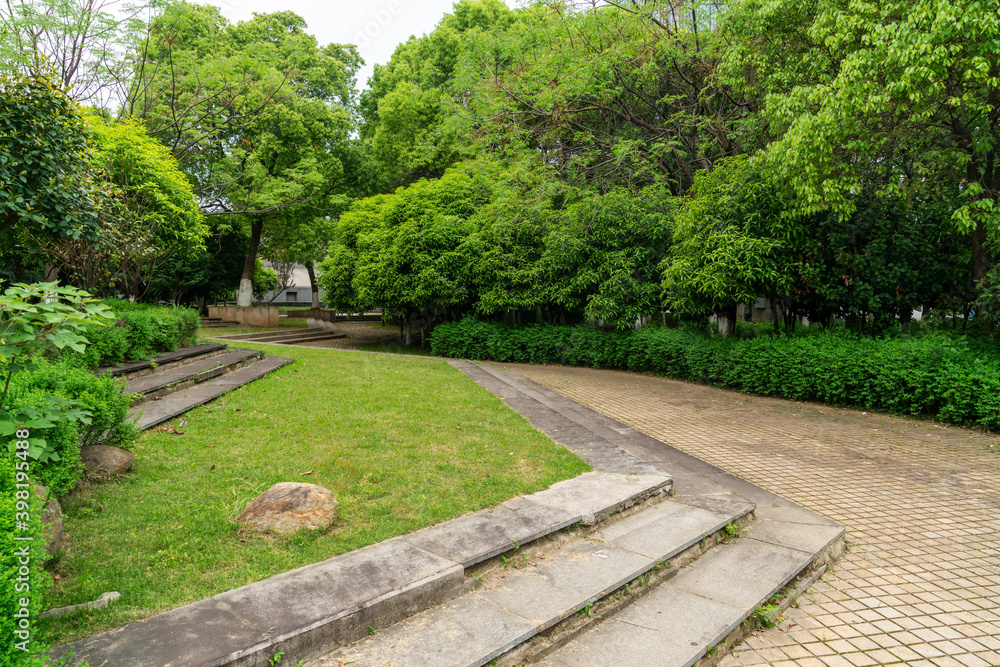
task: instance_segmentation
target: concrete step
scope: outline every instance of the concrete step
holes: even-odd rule
[[[53,658],[74,652],[73,666],[86,663],[106,667],[160,667],[164,665],[263,666],[279,651],[285,652],[283,665],[315,657],[368,635],[371,629],[380,630],[418,612],[466,593],[479,579],[471,575],[498,563],[509,554],[526,553],[540,545],[571,539],[563,529],[582,523],[595,523],[659,500],[670,490],[670,477],[588,473],[559,483],[539,493],[512,499],[493,509],[480,511],[398,538],[392,539],[171,610],[131,625],[87,638],[53,651]],[[651,561],[649,557],[629,555],[630,562]],[[266,362],[272,357],[230,374],[226,378]]]
[[[141,360],[124,364],[114,367],[97,368],[96,375],[117,377],[131,379],[174,368],[178,366],[205,359],[213,355],[225,353],[228,345],[220,343],[206,343],[184,348],[149,359]]]
[[[407,665],[419,666],[482,665],[499,657],[521,663],[555,644],[564,642],[598,620],[592,606],[606,600],[625,606],[638,597],[637,590],[650,584],[654,572],[658,578],[667,577],[727,537],[726,526],[738,526],[752,519],[753,505],[734,503],[728,510],[707,510],[666,500],[623,519],[599,527],[590,534],[543,553],[519,555],[482,576],[481,585],[473,592],[417,615],[361,641],[306,663],[308,667]]]
[[[136,406],[154,399],[158,399],[192,385],[218,377],[263,357],[263,353],[256,350],[230,349],[226,352],[203,358],[197,357],[189,363],[153,373],[142,377],[130,380],[126,384],[125,393],[134,397],[131,405]]]
[[[685,632],[692,637],[679,641],[675,635],[659,634],[660,648],[650,647],[635,664],[692,664],[714,647],[711,661],[721,657],[740,637],[746,626],[744,619],[754,614],[776,589],[808,585],[822,574],[827,564],[843,554],[845,529],[835,522],[690,455],[538,384],[501,365],[455,361],[451,364],[503,400],[543,432],[560,442],[600,469],[623,468],[630,459],[659,470],[669,470],[673,480],[674,501],[712,510],[737,498],[756,505],[757,522],[739,542],[739,550],[727,545],[722,553],[733,552],[741,555],[732,561],[738,564],[746,557],[746,567],[740,564],[724,572],[710,572],[723,589],[745,592],[749,597],[724,627],[713,625],[708,616],[689,623]],[[761,558],[766,562],[772,559],[785,563],[785,569],[755,571],[751,539],[769,545],[773,552]],[[587,646],[586,634],[557,655],[567,664],[581,664],[586,660]],[[611,652],[591,654],[589,665],[628,664]],[[687,656],[682,660],[648,659],[658,651]],[[701,652],[686,653],[677,648],[676,641],[698,644]],[[700,561],[690,566],[696,573],[704,566]],[[683,605],[670,613],[684,615]],[[620,649],[632,640],[621,639]],[[759,585],[768,590],[762,592],[753,586]]]
[[[346,337],[344,333],[333,330],[310,328],[291,331],[265,332],[231,335],[218,338],[225,340],[265,343],[284,343],[291,344],[301,342],[307,342]]]
[[[721,655],[743,638],[750,629],[745,623],[752,615],[764,613],[775,617],[815,581],[838,554],[843,531],[828,526],[806,526],[801,528],[813,542],[813,549],[807,551],[787,546],[780,523],[759,520],[739,539],[715,549],[684,569],[674,578],[653,590],[633,605],[548,655],[539,663],[548,667],[591,667],[595,665],[614,665],[624,667],[690,667],[706,657]]]
[[[147,429],[174,418],[187,411],[212,400],[243,385],[260,378],[277,369],[294,362],[294,359],[269,356],[216,378],[187,387],[181,390],[132,408],[130,414],[140,429]]]

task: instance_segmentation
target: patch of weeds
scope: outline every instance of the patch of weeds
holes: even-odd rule
[[[751,616],[760,626],[767,628],[774,628],[777,624],[777,618],[774,612],[779,611],[779,606],[766,604],[759,607],[752,612]]]
[[[376,636],[378,632],[379,631],[372,626],[369,626],[369,635],[372,636]]]
[[[724,531],[724,541],[728,541],[733,540],[739,538],[742,534],[742,528],[738,525],[734,523],[730,523],[725,526]]]
[[[595,618],[601,618],[601,616],[595,614],[593,608],[594,606],[592,602],[579,611],[578,614],[580,617]]]

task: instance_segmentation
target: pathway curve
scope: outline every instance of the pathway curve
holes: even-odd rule
[[[850,550],[797,607],[790,609],[780,627],[754,635],[720,664],[724,667],[767,664],[808,667],[884,665],[1000,667],[1000,437],[910,419],[734,393],[710,387],[616,371],[510,364],[506,367],[641,431],[846,525]]]

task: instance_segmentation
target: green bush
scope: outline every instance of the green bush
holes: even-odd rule
[[[946,422],[1000,430],[1000,352],[994,344],[934,331],[925,335],[874,339],[861,338],[842,330],[824,331],[812,326],[795,336],[765,335],[760,327],[752,327],[741,336],[726,338],[709,335],[699,327],[676,329],[650,327],[638,332],[605,331],[592,327],[566,327],[543,325],[516,327],[467,319],[437,326],[430,337],[433,353],[443,356],[511,362],[574,365],[645,372],[720,386],[744,392],[934,417]]]
[[[45,558],[45,542],[40,521],[42,500],[31,491],[27,500],[16,497],[18,492],[24,494],[25,490],[17,485],[30,484],[24,474],[30,463],[21,460],[13,454],[13,440],[10,447],[5,445],[0,461],[0,634],[4,639],[0,649],[0,664],[12,667],[24,667],[44,664],[38,654],[46,648],[39,641],[39,630],[33,622],[41,610],[42,595],[49,583],[48,574],[41,568]],[[23,640],[14,633],[20,628],[22,609],[27,609],[30,636],[29,653],[16,645]],[[27,502],[30,509],[18,509],[17,502]],[[32,537],[30,541],[15,540],[14,537]],[[30,602],[26,607],[21,607],[21,599]],[[22,552],[25,548],[28,552],[27,557]],[[17,478],[19,472],[24,478]]]
[[[128,417],[130,400],[124,393],[124,386],[110,377],[97,377],[88,370],[64,363],[51,363],[43,362],[36,367],[13,375],[7,400],[10,408],[40,407],[51,395],[68,399],[91,413],[90,425],[61,421],[50,427],[33,434],[44,439],[59,458],[42,462],[34,461],[32,467],[34,478],[58,496],[70,490],[83,470],[79,451],[81,446],[102,443],[127,448],[137,437],[138,431]]]
[[[85,353],[65,353],[63,357],[85,368],[114,365],[127,361],[144,359],[159,353],[169,352],[196,343],[201,319],[195,309],[167,306],[157,306],[111,299],[104,302],[115,313],[116,323],[112,326],[89,326],[83,333],[90,343]]]

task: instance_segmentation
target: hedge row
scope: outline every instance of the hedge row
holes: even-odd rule
[[[844,331],[811,332],[806,336],[759,336],[752,338],[722,338],[699,331],[653,327],[637,332],[604,331],[593,327],[535,325],[516,327],[467,319],[437,326],[431,336],[431,348],[436,355],[481,360],[583,366],[645,372],[720,386],[744,392],[908,414],[932,416],[941,421],[1000,430],[1000,353],[995,346],[986,346],[961,337],[939,333],[916,337],[865,339]]]
[[[33,479],[46,486],[57,496],[70,490],[83,470],[79,447],[99,443],[128,448],[139,433],[128,417],[130,399],[124,392],[124,386],[109,377],[97,377],[89,370],[65,363],[43,362],[34,367],[14,374],[7,399],[8,408],[39,407],[52,395],[68,399],[91,413],[91,424],[83,425],[67,422],[60,422],[40,434],[60,458],[44,463],[35,462],[32,466]]]
[[[200,324],[199,314],[194,309],[160,306],[116,300],[105,300],[117,317],[115,325],[88,327],[84,333],[90,344],[84,354],[68,353],[63,356],[66,360],[87,368],[115,365],[125,361],[144,359],[158,353],[168,352],[196,343]]]
[[[37,656],[44,647],[39,641],[39,629],[34,625],[42,606],[42,596],[51,580],[42,566],[46,557],[45,542],[40,521],[42,499],[17,485],[25,483],[25,478],[16,476],[31,465],[9,454],[0,458],[0,636],[4,637],[0,649],[0,665],[15,667],[41,666],[46,662]],[[14,631],[27,632],[30,644],[18,646],[25,635],[18,636]],[[26,517],[22,507],[18,508],[18,502],[27,503],[30,508]],[[21,626],[26,612],[28,628]],[[16,540],[15,537],[31,537],[31,540]],[[29,602],[23,607],[21,601]]]

